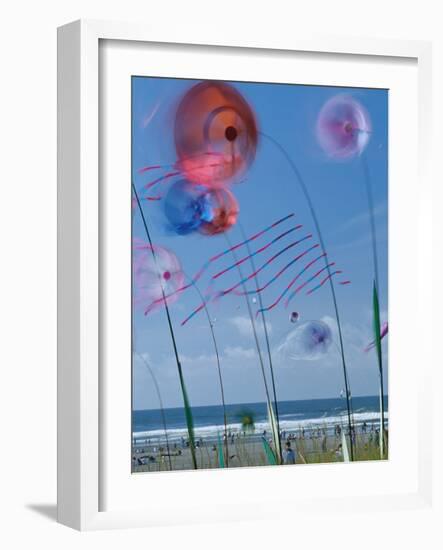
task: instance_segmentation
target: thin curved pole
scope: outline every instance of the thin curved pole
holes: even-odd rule
[[[203,304],[211,334],[215,353],[216,357],[218,374],[220,386],[221,398],[222,403],[224,420],[225,448],[225,457],[226,467],[228,467],[229,463],[228,431],[227,430],[227,418],[225,398],[223,380],[222,376],[220,359],[217,341],[216,339],[212,321],[211,320],[208,308],[205,300],[197,284],[191,279],[187,276],[193,286],[197,292],[202,303]]]
[[[368,164],[364,155],[361,156],[361,161],[363,172],[369,212],[371,236],[372,249],[374,273],[374,282],[378,301],[379,291],[379,279],[378,258],[376,240],[376,235],[374,207],[372,188]],[[380,450],[381,456],[383,456],[384,450],[385,418],[384,420],[384,393],[383,370],[383,363],[381,354],[378,353],[379,379],[380,421],[381,425],[380,436]],[[377,326],[381,325],[380,317],[378,308],[378,321]],[[379,335],[375,334],[375,338],[379,338]]]
[[[271,382],[275,408],[278,436],[280,439],[280,426],[278,404],[275,380],[273,364],[268,331],[264,308],[263,306],[262,295],[260,291],[260,285],[258,275],[254,275],[255,280],[262,320],[268,358],[271,376]],[[243,238],[246,243],[247,252],[250,258],[249,258],[253,273],[256,273],[256,269],[254,260],[251,251],[243,226],[239,222],[239,228]]]
[[[277,148],[287,161],[292,170],[301,189],[306,201],[317,232],[322,252],[325,253],[325,246],[319,222],[315,211],[314,206],[306,185],[297,167],[287,152],[281,144],[269,135],[262,132],[259,133],[271,142]],[[325,257],[325,263],[329,278],[329,284],[337,323],[339,336],[340,349],[346,393],[348,420],[349,431],[351,434],[352,426],[349,398],[349,387],[342,332],[338,307],[333,280],[326,256]],[[354,460],[354,452],[352,440],[351,441],[351,460]]]
[[[238,271],[248,312],[250,320],[257,352],[259,358],[259,362],[264,384],[265,392],[268,406],[272,408],[272,403],[270,398],[270,394],[266,376],[262,354],[258,337],[253,314],[248,295],[245,283],[243,281],[244,279],[241,267],[237,264],[237,271]],[[230,249],[232,249],[232,244],[227,234],[225,232],[224,235]],[[234,250],[230,250],[232,255],[235,263],[238,263],[238,258]],[[279,445],[279,441],[275,441],[276,446]],[[280,434],[277,434],[278,439]]]
[[[169,467],[172,472],[172,465],[170,453],[169,437],[168,436],[166,418],[164,410],[163,402],[159,386],[155,376],[149,364],[141,354],[134,352],[142,361],[146,367],[150,374],[154,384],[159,402],[162,420],[165,436],[166,444],[168,455]]]
[[[170,315],[169,309],[162,284],[160,283],[163,301],[167,318],[168,325],[173,347],[174,354],[177,366],[182,393],[185,407],[185,411],[187,423],[191,455],[194,470],[197,469],[197,464],[194,441],[194,436],[192,426],[190,426],[190,421],[193,422],[187,416],[187,412],[190,411],[190,407],[184,381],[182,366],[180,361],[174,332]],[[132,181],[132,186],[145,231],[151,250],[154,261],[157,267],[157,259],[155,254],[151,237],[140,201],[136,188]]]

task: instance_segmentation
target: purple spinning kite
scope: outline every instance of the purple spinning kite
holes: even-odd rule
[[[345,95],[338,95],[326,102],[319,113],[316,129],[317,137],[321,147],[330,157],[334,157],[338,159],[347,159],[353,156],[361,154],[368,143],[371,130],[371,126],[369,116],[363,106],[353,98]]]

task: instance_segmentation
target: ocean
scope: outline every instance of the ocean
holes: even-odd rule
[[[342,398],[318,399],[290,401],[282,401],[278,403],[278,410],[281,430],[289,434],[303,428],[308,431],[318,427],[325,428],[328,432],[332,432],[337,424],[345,426],[347,422],[346,400]],[[164,435],[161,410],[153,409],[151,410],[133,410],[133,437],[135,445],[141,445],[147,442],[163,441]],[[200,438],[204,440],[215,440],[218,434],[224,432],[223,410],[222,406],[221,405],[192,407],[196,439]],[[265,430],[269,431],[266,403],[227,404],[228,430],[234,434],[242,430],[240,418],[245,412],[254,419],[255,433],[259,436]],[[353,422],[357,428],[366,422],[369,430],[372,424],[376,425],[379,419],[379,396],[363,396],[351,398]],[[177,441],[187,437],[185,414],[183,408],[169,408],[165,410],[166,424],[170,441]],[[385,395],[384,402],[385,418],[388,419],[388,399]]]

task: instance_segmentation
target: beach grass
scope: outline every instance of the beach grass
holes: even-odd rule
[[[182,367],[178,352],[175,334],[164,289],[160,281],[161,295],[170,335],[172,346],[177,367],[181,390],[183,399],[183,403],[190,444],[190,449],[192,460],[193,468],[197,470],[197,459],[195,449],[194,425],[192,412],[184,379]],[[150,233],[141,203],[134,182],[132,182],[132,189],[142,221],[145,232],[151,251],[155,265],[157,266],[157,259]]]
[[[331,295],[338,332],[339,348],[343,373],[347,408],[348,426],[349,432],[352,428],[350,397],[351,393],[345,356],[345,352],[339,308],[333,279],[328,262],[325,244],[319,220],[310,194],[308,188],[300,171],[292,157],[279,141],[265,133],[261,132],[259,133],[275,146],[286,160],[294,175],[297,183],[304,197],[312,218],[315,227],[322,252],[325,256],[325,268],[328,274],[328,283]],[[351,461],[354,460],[354,449],[353,441],[350,441],[350,449]]]
[[[268,466],[277,465],[272,437],[269,441],[253,433],[247,434],[235,438],[234,443],[230,445],[230,468]],[[292,447],[296,452],[296,464],[301,465],[336,463],[343,463],[343,455],[339,448],[341,437],[334,435],[321,435],[317,437],[304,437],[297,435],[291,442]],[[133,472],[156,472],[169,471],[168,458],[172,460],[173,470],[191,470],[193,466],[189,448],[174,451],[171,457],[166,456],[165,448],[147,446],[143,452],[133,455],[137,457],[151,457],[155,460],[142,465],[133,465]],[[381,460],[379,438],[376,432],[367,433],[357,434],[354,439],[354,461],[377,461]],[[197,448],[198,464],[198,469],[208,469],[221,468],[219,448],[215,443],[201,443]],[[387,448],[386,446],[383,455],[384,460],[388,459]],[[350,439],[347,435],[348,445]]]

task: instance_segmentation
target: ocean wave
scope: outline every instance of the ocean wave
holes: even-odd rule
[[[293,432],[303,428],[307,429],[312,428],[319,428],[333,429],[337,424],[345,426],[347,423],[347,412],[337,415],[318,418],[309,418],[301,420],[284,420],[282,416],[280,419],[280,428],[287,432]],[[224,424],[219,425],[215,425],[195,427],[194,432],[197,439],[216,438],[218,434],[224,434]],[[379,412],[367,411],[353,414],[353,423],[358,426],[365,422],[370,423],[379,420]],[[133,438],[137,440],[142,439],[160,439],[164,438],[164,429],[154,429],[156,430],[138,431],[133,433]],[[187,438],[187,428],[168,428],[168,437],[171,441],[178,440]],[[259,436],[265,429],[268,433],[270,430],[269,422],[265,421],[259,421],[255,423],[254,433]],[[243,432],[241,423],[232,423],[227,425],[227,430],[234,434]],[[388,412],[385,410],[385,420],[388,421]]]

